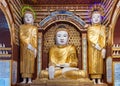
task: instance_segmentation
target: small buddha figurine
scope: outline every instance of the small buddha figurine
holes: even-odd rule
[[[27,83],[27,79],[28,79],[28,83],[32,83],[32,80],[31,80],[33,76],[35,63],[35,59],[37,54],[37,40],[38,36],[37,38],[38,31],[37,27],[33,25],[35,17],[35,16],[32,9],[30,8],[32,7],[25,6],[25,8],[24,6],[22,10],[23,14],[22,12],[24,19],[24,25],[23,23],[20,27],[20,72],[23,79],[24,80],[20,83]]]
[[[92,18],[91,21],[92,22],[90,26],[88,28],[88,32],[87,30],[88,36],[88,53],[89,69],[89,73],[90,77],[94,82],[94,84],[98,84],[96,83],[100,84],[102,83],[101,81],[103,73],[103,66],[104,68],[103,61],[104,57],[105,59],[106,49],[105,50],[106,42],[106,28],[105,26],[101,24],[102,19],[101,14],[100,12],[96,10],[97,11],[93,11],[91,18]]]
[[[49,79],[64,79],[62,78],[67,79],[88,79],[88,77],[86,71],[82,70],[79,70],[79,68],[77,68],[78,62],[77,54],[76,53],[76,49],[74,45],[72,45],[68,44],[69,35],[68,31],[69,32],[65,26],[63,25],[62,25],[57,28],[55,36],[56,44],[50,48],[49,55],[49,68],[46,70],[42,70],[40,73],[40,79],[46,78]]]

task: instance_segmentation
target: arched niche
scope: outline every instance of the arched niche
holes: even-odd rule
[[[12,43],[11,32],[11,28],[9,16],[8,17],[6,10],[5,12],[4,7],[1,7],[0,10],[0,51],[1,55],[0,53],[0,59],[4,59],[3,60],[7,59],[11,60],[12,58]]]
[[[79,33],[79,29],[72,24],[68,22],[57,22],[50,25],[50,26],[46,28],[44,33],[43,36],[43,50],[42,48],[43,52],[43,57],[42,62],[44,62],[44,66],[43,64],[42,67],[43,69],[47,67],[45,66],[48,66],[48,61],[49,55],[48,57],[49,50],[51,46],[55,45],[55,39],[54,39],[56,28],[60,25],[65,25],[69,32],[69,42],[68,43],[70,44],[74,44],[76,46],[77,52],[79,63],[82,63],[81,59],[82,61],[82,52],[81,51],[82,49],[82,45],[81,42],[82,44],[81,39],[82,41],[82,36],[80,35],[82,35],[80,31]],[[81,64],[78,64],[78,67],[81,68]]]
[[[86,29],[84,28],[85,22],[80,18],[75,15],[74,14],[74,13],[67,11],[54,11],[56,12],[52,12],[49,16],[44,19],[39,23],[40,27],[39,29],[39,33],[42,33],[42,48],[41,50],[42,54],[41,59],[42,57],[42,69],[46,69],[44,68],[48,67],[48,58],[49,48],[55,44],[54,36],[56,28],[57,27],[59,26],[57,25],[63,24],[68,28],[70,32],[69,31],[70,35],[69,44],[74,44],[76,46],[77,50],[78,58],[79,62],[78,66],[81,70],[82,68],[83,62],[82,53],[83,55],[82,50],[82,35],[85,34],[86,34]],[[84,55],[86,56],[84,57],[87,57],[86,52]],[[86,59],[85,61],[87,62]]]
[[[11,47],[11,40],[10,29],[9,24],[4,13],[3,12],[1,8],[0,10],[0,46],[1,44],[4,48],[3,43],[5,46],[6,47]]]
[[[1,81],[1,86],[4,86],[5,84],[10,86],[12,84],[11,82],[13,78],[11,75],[12,73],[12,67],[11,65],[13,61],[12,62],[13,57],[12,59],[12,52],[13,54],[12,49],[12,42],[11,33],[12,23],[11,23],[12,21],[9,9],[8,8],[7,4],[5,0],[1,0],[3,1],[0,1],[0,63],[1,67],[0,67],[2,71],[1,70],[1,74],[0,79],[4,81],[2,83]],[[16,68],[15,70],[17,70]]]

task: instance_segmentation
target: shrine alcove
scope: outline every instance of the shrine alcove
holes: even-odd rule
[[[49,51],[50,47],[54,45],[55,43],[55,39],[54,38],[55,32],[57,28],[59,25],[63,25],[68,29],[69,33],[69,42],[67,43],[72,44],[74,44],[76,48],[79,62],[78,66],[81,70],[82,66],[82,32],[78,29],[80,28],[78,28],[74,25],[68,22],[56,22],[52,24],[47,27],[43,33],[43,40],[42,51],[43,49],[42,56],[42,69],[44,69],[48,67],[49,60],[48,62],[49,57],[48,54],[49,56]]]

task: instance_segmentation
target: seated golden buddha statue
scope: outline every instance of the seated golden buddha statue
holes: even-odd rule
[[[82,79],[80,78],[84,79],[82,78],[86,79],[84,78],[88,79],[88,77],[86,71],[82,70],[79,70],[79,68],[77,68],[78,62],[77,54],[76,53],[76,49],[74,45],[72,45],[68,44],[69,35],[68,31],[69,32],[65,26],[62,25],[58,27],[55,33],[56,33],[55,35],[56,45],[54,45],[54,46],[50,48],[49,55],[49,68],[45,69],[47,70],[42,70],[40,73],[39,78],[42,79]]]

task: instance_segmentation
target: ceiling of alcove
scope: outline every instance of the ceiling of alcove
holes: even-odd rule
[[[100,0],[22,0],[24,4],[36,5],[49,4],[89,4],[100,3],[102,1]]]

